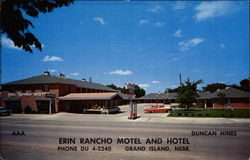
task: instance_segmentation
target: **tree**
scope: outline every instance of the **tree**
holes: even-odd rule
[[[24,113],[27,114],[31,114],[32,112],[32,108],[28,105],[27,105],[24,110]]]
[[[227,87],[235,88],[236,89],[240,89],[241,91],[241,87],[236,84],[229,84],[231,85],[227,85]]]
[[[115,90],[119,90],[117,86],[113,84],[109,84],[111,85],[106,85],[106,86]]]
[[[178,90],[177,95],[177,102],[181,104],[179,105],[186,107],[188,111],[189,109],[189,108],[195,101],[196,103],[196,98],[199,97],[198,92],[197,94],[198,89],[197,91],[197,85],[203,83],[203,80],[199,80],[195,82],[196,81],[191,82],[189,78],[183,83],[181,83],[181,85]]]
[[[224,93],[219,93],[217,94],[219,98],[218,100],[218,104],[223,105],[226,103],[226,94]]]
[[[136,98],[138,98],[144,96],[146,92],[145,91],[142,87],[141,89],[138,85],[135,85],[135,88],[134,93]],[[108,85],[106,85],[106,86],[119,91],[122,93],[127,94],[129,94],[129,92],[126,88],[125,90],[125,87],[121,88],[122,87],[117,87],[116,85],[112,84]]]
[[[170,88],[166,88],[165,93],[177,93],[179,88],[180,87],[172,89]]]
[[[240,88],[245,91],[249,92],[250,90],[249,79],[244,79],[240,81]]]
[[[56,8],[62,7],[65,6],[69,6],[72,2],[73,4],[73,0],[32,0],[34,1],[26,0],[1,0],[1,13],[0,18],[1,16],[0,23],[1,21],[0,27],[1,25],[0,32],[2,34],[6,34],[8,38],[9,38],[14,42],[15,46],[19,47],[26,51],[33,53],[32,48],[31,50],[32,45],[41,51],[42,50],[42,46],[38,39],[30,32],[29,27],[35,28],[31,21],[25,19],[23,15],[24,13],[29,16],[33,18],[37,18],[40,12],[41,13],[47,13],[51,12]]]
[[[138,85],[135,85],[135,92],[134,92],[136,96],[134,97],[138,98],[144,96],[146,92],[145,91],[142,87],[141,89]]]
[[[218,90],[219,89],[225,89],[227,85],[222,83],[211,83],[213,84],[209,84],[205,87],[203,87],[204,92],[205,91],[214,92]]]
[[[128,94],[128,90],[125,89],[125,87],[121,88],[122,87],[117,87],[116,85],[112,84],[108,85],[105,85],[108,87],[118,91],[125,94]]]

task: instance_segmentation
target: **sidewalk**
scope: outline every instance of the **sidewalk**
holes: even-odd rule
[[[47,121],[68,121],[89,122],[119,122],[138,123],[136,122],[143,123],[162,123],[171,124],[169,123],[176,124],[174,123],[183,124],[216,124],[235,123],[235,124],[239,123],[243,123],[250,124],[250,119],[248,118],[204,118],[182,117],[167,117],[168,113],[160,113],[142,114],[144,115],[138,114],[140,117],[134,120],[128,120],[129,112],[125,112],[123,113],[110,115],[92,114],[85,114],[63,113],[59,113],[50,115],[32,114],[29,115],[25,114],[13,114],[12,116],[6,117],[1,117],[1,120],[15,121],[22,120],[26,120]]]

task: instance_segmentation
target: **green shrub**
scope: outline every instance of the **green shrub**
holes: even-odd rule
[[[30,106],[28,105],[27,105],[24,110],[25,114],[31,114],[32,112],[32,110]]]
[[[250,110],[248,109],[234,109],[233,111],[229,110],[221,109],[194,109],[189,111],[185,110],[172,110],[169,116],[173,116],[182,117],[180,116],[187,117],[215,117],[232,118],[249,118],[250,116]]]

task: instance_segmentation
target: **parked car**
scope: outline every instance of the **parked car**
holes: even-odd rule
[[[103,108],[101,112],[102,113],[110,114],[111,112],[111,114],[114,113],[119,113],[120,112],[120,108],[118,107],[112,107],[108,108]]]
[[[0,116],[10,116],[11,114],[11,110],[9,109],[5,109],[7,108],[0,107]]]
[[[156,104],[158,105],[153,105],[149,107],[144,108],[144,112],[147,113],[158,113],[167,112],[171,110],[171,107],[169,107],[162,105],[160,105]]]

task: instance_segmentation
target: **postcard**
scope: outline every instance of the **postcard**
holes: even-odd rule
[[[0,115],[0,160],[144,160],[248,160],[250,147],[249,60],[249,1],[183,1],[147,0],[101,1],[62,0],[30,1],[4,0],[1,3],[1,20]]]

